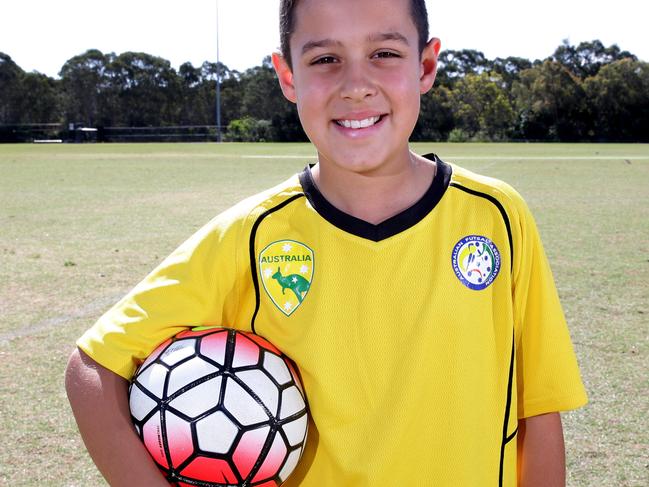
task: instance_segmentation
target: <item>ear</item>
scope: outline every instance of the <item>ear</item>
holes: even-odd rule
[[[431,38],[422,51],[420,63],[420,93],[423,94],[429,91],[432,87],[434,83],[437,71],[439,53],[441,48],[441,41],[437,38]]]
[[[295,104],[297,99],[293,78],[293,73],[286,60],[279,52],[274,52],[272,55],[272,63],[278,78],[281,89],[286,99]]]

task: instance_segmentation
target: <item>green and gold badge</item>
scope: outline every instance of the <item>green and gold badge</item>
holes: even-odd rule
[[[264,289],[273,302],[285,315],[289,316],[302,304],[308,293],[313,279],[314,269],[314,252],[303,243],[292,240],[280,240],[270,244],[263,249],[259,256],[259,268]]]

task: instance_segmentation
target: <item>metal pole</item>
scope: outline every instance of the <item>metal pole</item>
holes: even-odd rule
[[[220,91],[221,83],[219,71],[220,67],[219,48],[219,16],[218,12],[219,8],[219,0],[216,0],[216,59],[217,63],[216,74],[216,114],[217,136],[217,142],[221,142],[222,139],[221,134],[221,112]]]

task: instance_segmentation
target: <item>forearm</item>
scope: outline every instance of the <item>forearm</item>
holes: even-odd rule
[[[66,390],[80,432],[87,449],[98,468],[110,485],[114,487],[140,485],[169,487],[168,484],[139,439],[131,422],[127,397],[128,384],[126,380],[101,366],[78,349],[70,357],[66,371]]]
[[[518,440],[518,487],[565,487],[565,452],[562,426],[559,413],[552,413],[523,419],[519,421]]]

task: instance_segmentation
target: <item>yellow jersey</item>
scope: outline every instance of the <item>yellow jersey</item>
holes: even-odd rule
[[[516,486],[516,436],[518,419],[585,405],[586,397],[555,286],[534,221],[522,198],[505,183],[477,175],[429,155],[437,164],[436,176],[426,194],[413,206],[375,226],[335,209],[319,192],[308,168],[279,186],[244,201],[214,219],[181,246],[79,339],[78,346],[102,365],[128,379],[137,367],[159,343],[192,325],[219,325],[251,331],[265,337],[298,364],[309,403],[311,424],[306,449],[298,467],[285,485],[318,487],[410,485],[459,487]]]

